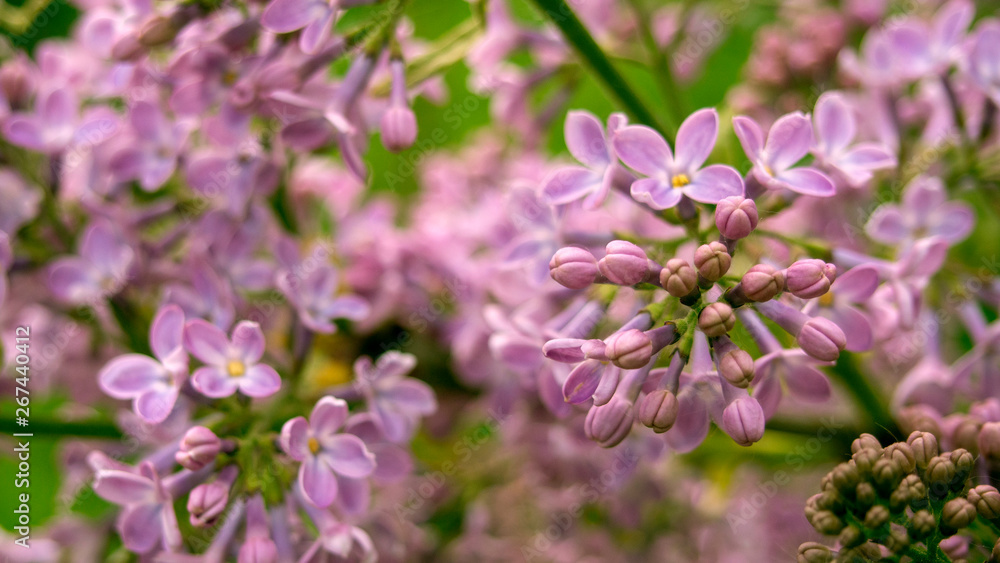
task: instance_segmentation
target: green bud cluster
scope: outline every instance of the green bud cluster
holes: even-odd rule
[[[941,453],[936,436],[928,432],[914,431],[906,441],[883,447],[874,436],[863,434],[852,443],[852,459],[838,465],[821,479],[821,492],[807,499],[805,514],[811,525],[821,534],[836,537],[839,551],[813,541],[800,545],[798,556],[799,563],[827,563],[845,561],[949,561],[939,547],[941,541],[979,523],[977,531],[997,529],[996,524],[1000,523],[1000,493],[994,486],[969,484],[977,460],[968,450],[961,448]],[[886,550],[891,556],[885,560]]]

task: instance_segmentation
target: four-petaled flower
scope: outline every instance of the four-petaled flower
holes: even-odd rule
[[[307,499],[318,507],[327,507],[337,498],[340,478],[359,479],[371,475],[375,468],[375,458],[358,436],[338,432],[348,417],[348,407],[346,401],[327,395],[318,401],[308,419],[300,416],[285,422],[281,434],[281,447],[288,455],[301,463],[299,474],[299,484]]]
[[[77,304],[84,304],[96,301],[119,292],[128,278],[135,256],[133,251],[112,228],[108,223],[98,222],[89,227],[85,232],[79,250],[79,256],[72,256],[59,259],[49,268],[49,285],[53,293],[62,299]]]
[[[188,357],[182,345],[185,318],[182,310],[177,305],[168,305],[162,308],[154,320],[150,332],[150,344],[155,358],[140,354],[128,354],[117,357],[104,367],[98,375],[99,385],[104,392],[117,399],[133,399],[133,408],[137,415],[147,422],[155,424],[164,421],[172,410],[188,371]]]
[[[896,166],[896,158],[880,143],[864,142],[851,145],[857,134],[857,124],[851,108],[842,95],[836,92],[828,92],[821,95],[815,106],[814,122],[816,137],[816,142],[812,152],[815,156],[818,164],[840,174],[849,186],[858,187],[871,180],[874,171]]]
[[[630,187],[633,198],[656,209],[664,209],[676,206],[684,196],[699,202],[714,204],[726,197],[744,194],[743,183],[738,171],[728,166],[718,165],[702,166],[714,147],[718,132],[718,114],[713,108],[705,108],[695,112],[684,121],[678,130],[675,156],[666,141],[654,130],[645,126],[629,126],[618,131],[614,137],[614,148],[623,163],[648,177],[634,181]]]
[[[884,204],[877,209],[865,227],[867,232],[874,240],[888,244],[908,246],[918,239],[930,237],[938,237],[952,244],[959,242],[968,236],[972,229],[975,217],[973,211],[967,204],[960,202],[950,202],[946,200],[947,195],[941,180],[935,177],[921,176],[911,181],[903,192],[901,204]]]
[[[618,176],[627,176],[627,172],[618,163],[612,140],[617,132],[626,125],[627,119],[623,114],[614,113],[609,116],[606,131],[596,117],[585,111],[570,111],[567,115],[565,126],[565,140],[569,151],[583,166],[566,167],[555,171],[543,182],[541,194],[545,201],[552,205],[561,205],[584,199],[583,208],[595,209],[604,202]]]
[[[743,148],[753,165],[751,176],[764,187],[771,189],[786,189],[805,195],[828,197],[834,195],[835,187],[832,181],[821,172],[811,167],[794,167],[808,153],[813,142],[812,126],[807,116],[800,112],[794,112],[780,117],[771,127],[766,138],[761,128],[753,119],[743,116],[733,117],[733,126]]]
[[[387,352],[380,357],[376,364],[367,356],[358,359],[354,365],[357,384],[365,398],[376,422],[386,435],[387,439],[393,442],[403,442],[410,439],[420,418],[436,411],[436,402],[433,390],[424,382],[414,378],[404,377],[416,366],[416,358],[409,354],[394,352]]]
[[[218,398],[230,396],[238,390],[245,395],[252,397],[265,397],[277,392],[281,385],[280,376],[271,366],[259,363],[265,348],[264,335],[257,323],[243,320],[233,329],[231,341],[218,327],[200,319],[188,322],[184,329],[183,343],[188,352],[206,364],[192,374],[192,386],[207,397]]]

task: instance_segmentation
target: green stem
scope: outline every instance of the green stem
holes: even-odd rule
[[[43,436],[65,437],[70,436],[86,438],[106,438],[123,439],[123,434],[113,422],[101,419],[70,422],[43,418],[36,415],[31,417],[28,427],[18,426],[13,418],[0,418],[0,433],[8,434],[15,433],[30,433],[36,437]]]
[[[832,373],[840,379],[870,422],[872,426],[874,435],[884,442],[890,439],[894,441],[900,438],[901,432],[887,407],[886,402],[869,383],[867,378],[859,371],[853,354],[842,353]]]
[[[662,49],[658,45],[650,27],[651,17],[647,10],[642,5],[641,0],[629,0],[632,8],[636,15],[640,33],[651,58],[654,73],[658,86],[663,94],[672,115],[672,126],[676,126],[686,117],[687,113],[684,103],[680,96],[671,64],[667,56],[667,49]]]
[[[608,90],[634,119],[652,127],[669,137],[673,137],[673,133],[661,125],[629,86],[564,0],[532,0],[542,13],[560,29],[567,40],[597,76]]]

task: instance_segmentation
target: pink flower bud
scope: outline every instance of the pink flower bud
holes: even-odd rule
[[[189,470],[196,471],[213,462],[220,452],[222,444],[220,439],[210,430],[201,426],[195,426],[187,431],[180,443],[180,449],[175,455],[176,462]]]
[[[758,401],[752,397],[747,396],[736,399],[723,410],[723,429],[737,443],[742,446],[749,446],[762,438],[765,427],[765,415]]]
[[[613,334],[605,340],[605,354],[612,363],[624,369],[638,369],[649,363],[653,353],[653,347],[651,339],[644,332],[637,329],[632,329]]]
[[[416,139],[418,129],[414,112],[408,106],[390,106],[384,113],[380,122],[380,130],[382,142],[386,149],[393,152],[399,152],[412,146]]]
[[[759,264],[750,268],[741,280],[740,285],[745,296],[752,301],[757,302],[764,302],[773,299],[785,285],[784,276],[782,272],[776,271],[773,267],[763,264]]]
[[[698,327],[706,336],[713,337],[717,337],[722,336],[729,332],[735,326],[735,316],[731,307],[725,303],[717,302],[709,305],[700,313],[698,320]]]
[[[727,250],[725,245],[714,240],[713,242],[701,246],[695,251],[694,263],[700,275],[706,280],[710,282],[715,282],[727,273],[731,264],[731,257]]]
[[[671,295],[677,298],[684,298],[697,290],[697,273],[686,260],[679,258],[674,258],[669,260],[660,272],[660,281],[663,288]]]
[[[755,229],[758,223],[758,212],[754,200],[738,196],[731,196],[718,201],[715,212],[715,219],[716,225],[721,234],[728,239],[735,240],[745,238]]]
[[[230,484],[221,480],[198,485],[189,494],[187,506],[191,526],[200,527],[210,525],[226,508],[229,498]]]
[[[807,354],[821,361],[834,361],[839,357],[839,353],[846,348],[846,337],[841,329],[834,322],[822,317],[816,317],[808,320],[802,327],[797,337],[798,344]]]
[[[826,294],[836,277],[836,267],[821,260],[815,259],[799,260],[790,266],[785,273],[785,288],[795,296],[805,299],[815,298]]]
[[[754,374],[754,362],[751,356],[745,351],[734,347],[734,349],[725,352],[719,360],[719,372],[729,383],[736,387],[743,388],[747,388],[753,380]]]
[[[577,247],[565,247],[558,250],[549,263],[551,277],[559,284],[571,289],[584,289],[593,283],[599,273],[596,259],[588,250]]]
[[[612,447],[620,443],[627,436],[631,429],[634,416],[634,411],[632,403],[616,395],[607,404],[592,407],[586,416],[584,427],[586,436],[603,447]]]
[[[15,57],[4,64],[0,69],[0,89],[10,105],[16,108],[27,104],[34,88],[34,80],[27,63],[24,57]]]
[[[675,395],[668,390],[660,389],[648,394],[639,401],[637,417],[641,424],[652,429],[657,433],[662,433],[667,431],[675,424],[679,410],[678,402]]]
[[[980,454],[992,466],[1000,465],[1000,434],[1000,422],[986,422],[979,431],[978,440]]]
[[[607,255],[599,261],[598,266],[601,273],[613,283],[620,285],[629,286],[637,284],[646,278],[649,268],[649,261],[644,251],[634,244],[626,241],[617,240],[609,243],[606,248]]]

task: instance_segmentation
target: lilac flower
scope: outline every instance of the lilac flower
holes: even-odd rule
[[[185,126],[170,121],[163,113],[158,105],[143,100],[131,106],[129,117],[133,135],[132,142],[112,158],[110,165],[115,177],[119,180],[128,180],[137,179],[141,187],[147,191],[153,191],[159,188],[170,178],[173,173],[186,136]]]
[[[181,478],[194,474],[185,470],[167,481],[160,478],[152,464],[147,461],[140,465],[137,473],[120,468],[96,467],[93,489],[101,498],[124,507],[119,516],[117,524],[123,542],[126,548],[137,553],[148,553],[161,543],[170,551],[176,551],[181,547],[182,539],[173,505],[176,486],[182,482]]]
[[[308,420],[304,417],[297,417],[286,422],[281,431],[281,445],[283,450],[296,461],[302,462],[299,473],[299,484],[303,493],[310,502],[321,508],[329,506],[338,496],[338,481],[342,477],[357,479],[371,475],[375,468],[375,457],[357,436],[337,433],[348,417],[347,402],[328,395],[317,402]]]
[[[4,137],[11,143],[40,152],[57,153],[71,143],[77,131],[79,103],[71,88],[54,88],[41,93],[37,96],[34,114],[13,114],[4,121],[3,126]]]
[[[416,365],[416,358],[409,354],[390,351],[380,356],[376,364],[367,356],[358,359],[354,365],[356,383],[364,395],[375,420],[390,441],[397,443],[407,441],[411,438],[420,418],[433,413],[437,408],[434,392],[426,383],[415,378],[405,377]]]
[[[281,385],[280,376],[271,366],[259,363],[265,348],[264,334],[256,322],[242,321],[234,328],[230,339],[217,327],[201,319],[194,319],[184,326],[183,347],[191,354],[206,364],[192,374],[192,386],[201,393],[212,398],[228,397],[237,391],[251,397],[265,397],[276,393]]]
[[[269,521],[262,495],[258,493],[247,502],[246,509],[246,527],[245,540],[238,553],[238,563],[276,562],[278,558],[277,546],[271,538]]]
[[[649,177],[634,181],[631,188],[632,197],[657,209],[672,208],[681,201],[682,196],[704,203],[715,203],[726,197],[743,194],[743,183],[738,172],[730,167],[721,165],[702,166],[714,147],[718,132],[718,114],[713,108],[706,108],[694,112],[682,123],[677,136],[677,153],[675,157],[666,141],[656,131],[644,126],[629,126],[618,131],[614,137],[614,148],[623,163]]]
[[[948,70],[949,66],[961,53],[960,48],[965,37],[965,33],[975,14],[975,6],[969,0],[951,0],[939,9],[930,24],[913,16],[894,22],[886,28],[885,32],[897,63],[912,81],[927,75],[938,75]]]
[[[113,360],[101,370],[98,376],[99,385],[104,392],[117,399],[132,399],[134,412],[148,423],[155,424],[164,421],[170,413],[178,397],[179,391],[187,376],[188,358],[182,344],[184,328],[184,312],[176,305],[167,305],[160,310],[153,322],[150,331],[150,344],[155,358],[139,354],[126,354]]]
[[[90,303],[118,293],[127,279],[134,259],[134,252],[107,223],[95,222],[83,233],[83,240],[79,248],[79,256],[67,257],[56,260],[49,269],[49,286],[53,293],[62,299],[77,304]]]
[[[378,559],[378,555],[371,537],[361,528],[339,521],[329,511],[316,509],[300,487],[295,490],[296,498],[302,506],[319,531],[318,538],[306,551],[299,561],[312,561],[321,549],[342,560],[358,561],[362,563],[375,563]]]
[[[0,230],[10,234],[16,233],[25,222],[30,220],[37,215],[42,192],[35,189],[31,189],[21,176],[12,169],[0,167],[0,199],[6,204],[0,208]]]
[[[278,274],[277,286],[295,307],[304,325],[319,333],[336,333],[336,326],[333,319],[349,319],[357,322],[364,319],[371,313],[368,303],[359,297],[352,295],[337,295],[340,278],[336,269],[331,266],[322,265],[300,278],[295,272],[284,271]]]
[[[617,180],[624,181],[630,176],[617,162],[613,141],[617,132],[627,125],[627,119],[623,114],[613,113],[608,118],[606,131],[596,117],[585,111],[570,111],[567,115],[565,127],[565,142],[570,153],[585,166],[561,168],[548,176],[542,186],[542,195],[547,204],[562,205],[584,198],[584,209],[595,209],[603,203]]]
[[[802,309],[805,314],[817,313],[833,321],[842,329],[847,339],[846,349],[855,352],[867,351],[872,347],[874,339],[871,323],[866,315],[858,309],[856,305],[866,303],[875,292],[879,284],[878,269],[869,265],[862,265],[853,268],[837,278],[831,286],[829,291],[817,299],[811,301]]]
[[[299,38],[299,45],[303,52],[310,54],[314,53],[326,43],[337,15],[340,9],[358,5],[370,4],[374,0],[272,0],[265,9],[261,17],[261,25],[273,33],[288,33],[305,28]]]
[[[821,95],[815,106],[814,125],[816,137],[816,144],[812,151],[820,166],[828,168],[841,175],[849,186],[858,187],[870,181],[873,171],[894,167],[897,159],[880,143],[860,143],[850,146],[857,134],[857,125],[851,107],[839,92],[828,92]]]
[[[829,178],[814,168],[794,166],[809,152],[813,139],[812,126],[807,116],[798,111],[780,117],[772,126],[767,135],[766,142],[763,131],[755,121],[748,117],[738,116],[733,118],[734,128],[743,148],[753,165],[751,176],[764,187],[770,189],[787,189],[801,194],[822,197],[829,197],[835,194],[835,187]]]
[[[971,208],[963,202],[950,202],[946,200],[947,194],[942,182],[939,178],[931,176],[919,176],[911,181],[903,191],[901,204],[884,204],[875,211],[866,225],[866,232],[874,239],[887,244],[908,246],[920,238],[937,237],[950,243],[954,244],[966,238],[973,228],[975,217]]]

